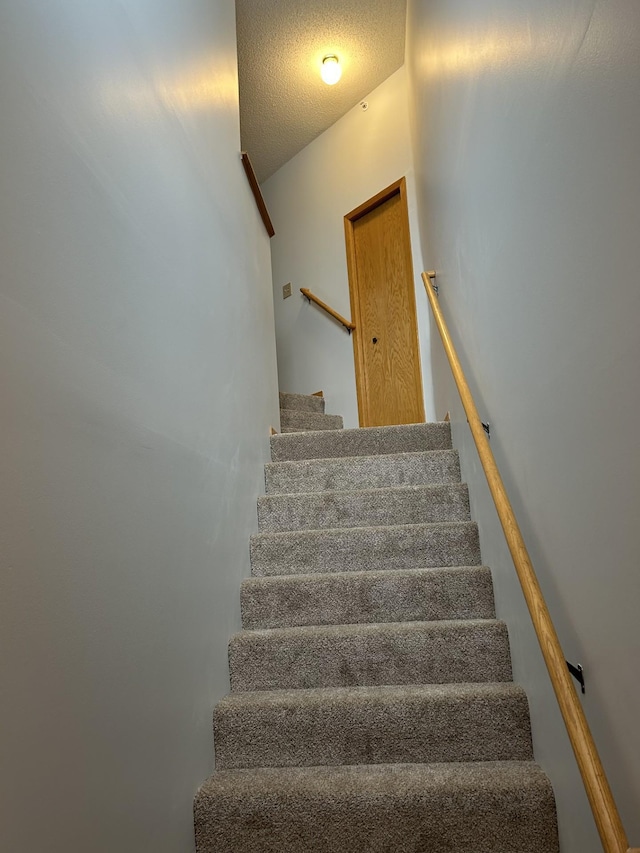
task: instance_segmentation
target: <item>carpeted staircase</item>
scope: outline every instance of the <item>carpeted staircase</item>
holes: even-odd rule
[[[470,520],[469,503],[447,422],[343,431],[341,419],[325,414],[323,398],[281,394],[282,434],[271,437],[272,463],[266,466],[266,496],[258,500],[259,533],[251,540],[252,577],[243,583],[241,594],[243,631],[231,638],[229,653],[232,692],[214,710],[216,773],[200,788],[195,803],[197,853],[558,853],[554,796],[547,777],[533,761],[527,698],[512,679],[507,627],[495,617],[490,569],[481,565],[477,526]]]

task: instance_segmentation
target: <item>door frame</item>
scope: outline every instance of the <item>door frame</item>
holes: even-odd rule
[[[410,288],[409,299],[413,312],[413,317],[418,348],[418,366],[419,380],[418,384],[419,402],[424,420],[424,396],[415,292],[415,288],[409,224],[406,178],[403,176],[344,216],[345,237],[350,298],[351,316],[356,327],[352,334],[353,340],[359,426],[369,426],[369,398],[365,368],[364,341],[361,335],[362,319],[360,308],[360,283],[358,279],[355,249],[354,224],[358,220],[386,202],[395,195],[400,195],[401,211],[408,238],[406,263],[411,277],[412,287]]]

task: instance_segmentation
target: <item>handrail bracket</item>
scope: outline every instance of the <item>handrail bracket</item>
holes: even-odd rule
[[[568,661],[566,661],[568,669],[571,674],[578,682],[581,686],[581,690],[582,694],[586,693],[584,673],[583,668],[581,664],[574,665]]]
[[[491,436],[491,432],[490,423],[481,421],[481,425],[489,440]],[[467,423],[469,423],[469,421],[467,418]]]

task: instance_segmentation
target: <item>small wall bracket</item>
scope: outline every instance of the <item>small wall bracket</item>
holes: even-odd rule
[[[439,286],[435,283],[436,275],[436,270],[430,270],[425,272],[430,281],[432,288],[436,295],[440,294],[439,293]]]
[[[581,664],[574,665],[568,661],[566,661],[568,669],[571,674],[578,682],[581,686],[581,691],[584,695],[586,691],[585,686],[584,672]]]
[[[484,431],[489,439],[490,439],[490,423],[481,421],[481,424]],[[469,421],[467,418],[467,423],[469,423]]]

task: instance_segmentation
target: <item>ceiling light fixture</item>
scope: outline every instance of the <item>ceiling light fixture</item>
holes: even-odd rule
[[[333,85],[338,82],[341,76],[342,72],[338,57],[334,54],[330,54],[325,56],[322,61],[321,76],[324,82],[329,85]]]

